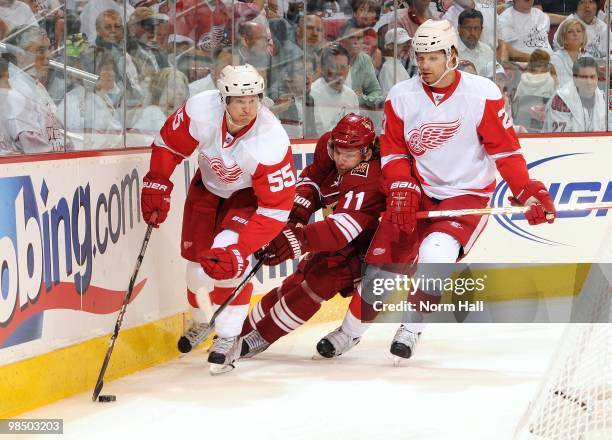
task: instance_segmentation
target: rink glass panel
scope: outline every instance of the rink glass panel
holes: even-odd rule
[[[68,134],[73,140],[75,150],[86,150],[120,148],[125,147],[124,134],[126,105],[133,105],[134,99],[126,100],[126,89],[134,90],[134,72],[130,69],[132,64],[125,65],[128,59],[125,55],[126,39],[126,8],[121,5],[110,7],[109,2],[78,1],[68,2],[66,35],[66,64],[81,74],[69,76],[66,85],[66,95],[60,106],[60,112],[64,115],[65,126]]]
[[[225,65],[249,62],[257,68],[267,81],[267,91],[264,104],[276,114],[292,139],[317,138],[348,111],[357,111],[372,118],[379,132],[382,121],[382,108],[390,85],[381,87],[384,62],[400,61],[389,65],[393,84],[401,79],[398,64],[410,74],[417,72],[411,45],[385,44],[385,32],[406,24],[406,11],[402,2],[374,0],[326,2],[277,0],[244,2],[221,2],[216,6],[204,0],[159,1],[151,8],[133,8],[130,2],[71,0],[42,0],[30,2],[31,19],[26,12],[15,14],[6,8],[0,10],[0,50],[2,57],[14,65],[8,71],[10,88],[1,86],[3,108],[0,127],[0,153],[4,155],[72,150],[92,150],[147,146],[168,116],[190,95],[214,88],[214,79]],[[482,61],[478,74],[494,78],[514,118],[518,133],[547,133],[543,121],[550,98],[529,96],[517,99],[517,91],[529,62],[512,60],[505,49],[495,41],[494,34],[500,35],[500,15],[493,12],[495,1],[475,0],[483,16],[480,42],[490,48],[491,62]],[[604,128],[609,129],[610,66],[606,56],[597,58],[598,89],[605,102],[598,101],[599,113],[605,115]],[[321,59],[322,49],[336,43],[349,51],[350,65]],[[464,33],[475,29],[474,19],[459,27],[457,10],[439,11],[436,2],[431,2],[431,13],[435,16],[446,16]],[[27,125],[47,142],[29,140],[24,147],[18,137],[22,125]],[[334,96],[327,85],[335,80],[343,82],[342,93]],[[8,21],[19,20],[38,28],[37,33]],[[549,34],[550,47],[557,26],[552,24]],[[607,33],[605,44],[609,54],[610,37]],[[460,68],[470,70],[469,63],[462,63]]]
[[[51,1],[33,5],[31,10],[25,3],[18,2],[9,6],[5,0],[0,8],[0,111],[0,155],[10,155],[30,153],[63,152],[71,141],[66,139],[61,118],[57,106],[63,100],[65,93],[65,72],[63,62],[63,44],[64,40],[62,22],[65,10],[61,3]]]

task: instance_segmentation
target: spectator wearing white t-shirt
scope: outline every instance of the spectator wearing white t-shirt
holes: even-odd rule
[[[541,10],[533,7],[534,0],[514,0],[512,7],[505,10],[498,18],[498,33],[499,39],[505,43],[510,60],[524,62],[528,62],[530,54],[536,49],[542,49],[552,54],[552,50],[548,41],[548,34],[550,27],[550,18]]]
[[[398,82],[409,79],[410,76],[401,60],[409,56],[410,42],[412,39],[404,28],[395,28],[389,29],[385,35],[384,62],[381,68],[378,79],[382,90],[382,95],[386,97],[390,89]],[[397,44],[397,57],[394,57],[394,44]]]
[[[586,53],[597,59],[606,57],[608,32],[608,25],[597,17],[598,3],[596,0],[578,0],[576,12],[568,17],[565,21],[572,19],[578,19],[586,26],[587,42],[585,49]],[[557,37],[559,33],[559,28],[554,37],[553,46],[555,50],[562,47],[557,44]]]
[[[475,6],[473,7],[466,7],[455,1],[444,14],[442,18],[447,20],[457,29],[459,25],[459,15],[464,11],[475,9],[481,13],[483,17],[483,27],[480,38],[480,41],[491,47],[495,42],[494,31],[495,10],[496,4],[495,0],[474,0]]]
[[[5,154],[40,153],[64,150],[64,144],[63,127],[55,115],[55,106],[43,87],[34,79],[13,64],[0,56],[0,138],[0,155]]]
[[[29,6],[23,2],[18,0],[0,0],[0,17],[7,27],[9,32],[16,27],[23,25],[29,25],[38,26],[37,20]]]
[[[494,53],[490,46],[482,42],[481,35],[483,28],[483,15],[479,10],[464,10],[459,16],[458,22],[459,24],[458,29],[459,37],[458,46],[459,58],[465,60],[471,61],[474,65],[478,75],[492,78],[493,74],[494,58]]]
[[[348,52],[341,46],[334,44],[324,49],[322,55],[322,77],[313,82],[311,89],[311,94],[314,104],[315,128],[318,136],[332,129],[339,120],[348,113],[359,113],[359,101],[356,93],[344,84],[350,68]]]

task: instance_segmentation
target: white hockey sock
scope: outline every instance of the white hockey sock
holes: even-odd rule
[[[209,319],[208,315],[207,314],[203,309],[194,307],[190,305],[189,307],[193,321],[199,324],[202,323],[208,323]]]
[[[402,325],[408,330],[414,333],[419,333],[423,332],[423,331],[427,325],[426,323],[403,323]]]
[[[354,338],[361,337],[366,331],[369,327],[371,323],[364,323],[353,315],[350,309],[348,309],[346,314],[341,327],[342,331],[350,336]]]
[[[188,290],[188,298],[192,293],[197,307],[190,303],[193,301],[189,299],[189,307],[193,320],[198,323],[207,323],[212,315],[212,307],[209,294],[213,287],[213,281],[205,274],[201,265],[194,262],[188,261],[186,268],[186,282]]]
[[[215,321],[215,330],[218,336],[224,338],[234,337],[240,334],[243,326],[244,321],[248,315],[249,304],[243,305],[228,305],[218,316]],[[219,306],[214,304],[213,308],[216,311]]]

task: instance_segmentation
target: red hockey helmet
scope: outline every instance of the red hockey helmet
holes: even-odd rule
[[[365,154],[369,146],[374,143],[376,136],[374,129],[374,125],[372,121],[369,117],[358,115],[354,113],[349,113],[342,118],[331,131],[330,143],[330,147],[336,146],[337,147],[359,149]]]

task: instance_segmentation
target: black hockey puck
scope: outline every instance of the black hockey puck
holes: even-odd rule
[[[192,347],[190,342],[186,337],[182,336],[179,339],[177,346],[179,351],[184,354],[187,353],[191,351],[193,347]]]
[[[116,395],[101,395],[98,397],[98,401],[101,402],[111,402],[116,401]]]

